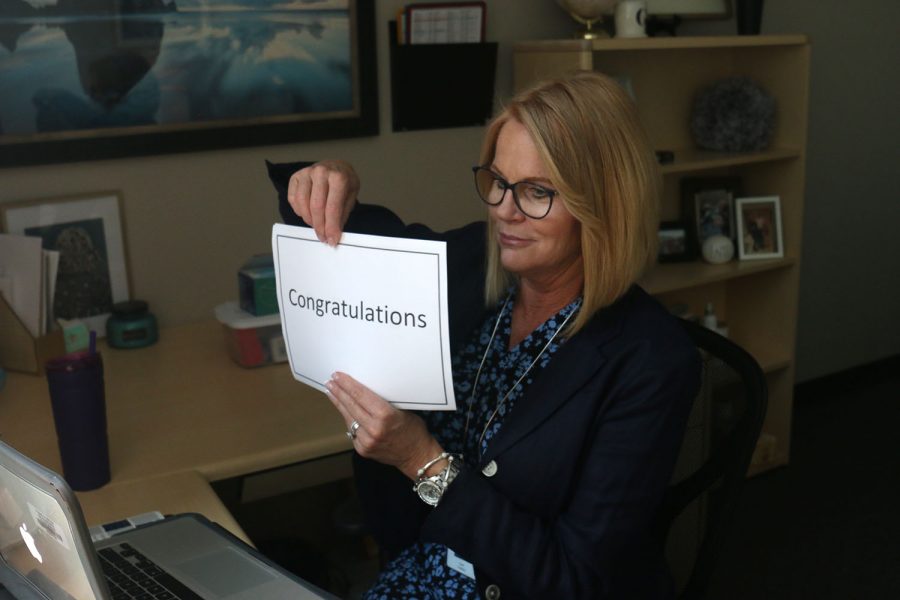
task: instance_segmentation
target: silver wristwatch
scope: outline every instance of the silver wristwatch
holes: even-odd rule
[[[447,456],[441,456],[433,462],[445,457],[448,462],[447,466],[438,473],[429,477],[424,477],[424,475],[420,475],[414,486],[414,490],[425,503],[431,506],[437,506],[445,490],[454,479],[459,471],[459,467],[454,461],[454,457],[448,454]],[[420,471],[423,472],[431,465],[428,465]]]

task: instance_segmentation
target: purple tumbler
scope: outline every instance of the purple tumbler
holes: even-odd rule
[[[105,403],[103,368],[101,356],[96,352],[86,351],[68,355],[48,361],[45,366],[62,464],[64,477],[73,490],[83,491],[99,488],[110,481],[110,470]]]

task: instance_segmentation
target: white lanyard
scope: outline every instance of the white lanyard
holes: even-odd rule
[[[508,390],[498,403],[486,423],[478,442],[476,449],[480,456],[483,439],[494,418],[514,389],[520,384],[567,323],[573,315],[577,313],[581,305],[580,297],[577,304],[547,342],[525,371]],[[487,357],[490,351],[501,320],[512,294],[510,292],[499,314],[476,374],[471,395],[467,404],[467,416],[463,436],[462,449],[466,447],[468,429],[471,416],[474,411],[475,398],[481,373]]]

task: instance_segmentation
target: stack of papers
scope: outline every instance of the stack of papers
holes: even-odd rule
[[[41,237],[6,234],[0,234],[0,293],[33,337],[40,337],[49,331],[54,321],[52,311],[56,278],[60,255],[58,251],[43,250]]]

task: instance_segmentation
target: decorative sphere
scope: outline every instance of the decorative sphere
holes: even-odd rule
[[[775,99],[758,84],[744,77],[730,77],[718,81],[696,93],[692,107],[690,127],[695,142],[700,148],[723,152],[758,151],[767,148],[774,134],[776,107]]]
[[[585,21],[595,21],[601,19],[604,13],[608,13],[613,10],[619,0],[557,0],[557,3],[575,18]]]
[[[705,261],[712,264],[721,264],[730,261],[734,255],[734,245],[732,241],[729,237],[722,235],[713,235],[704,241],[702,248],[702,255]]]

